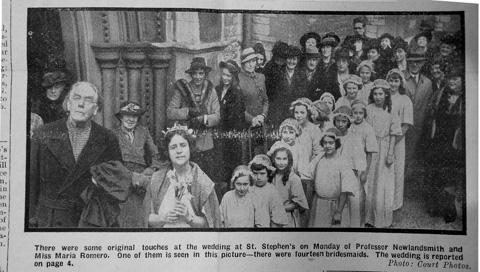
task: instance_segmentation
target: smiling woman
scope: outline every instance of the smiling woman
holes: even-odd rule
[[[214,184],[211,180],[200,168],[196,163],[190,161],[191,150],[194,146],[194,138],[193,131],[185,126],[175,125],[168,129],[165,135],[165,144],[167,147],[170,164],[162,168],[153,174],[151,182],[146,194],[144,203],[147,211],[146,219],[148,220],[148,226],[156,228],[188,228],[192,227],[199,228],[213,227],[217,228],[220,227],[220,213],[218,200],[214,188]]]

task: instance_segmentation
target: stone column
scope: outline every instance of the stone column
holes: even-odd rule
[[[153,119],[155,131],[152,132],[157,140],[161,135],[161,131],[165,129],[166,125],[166,99],[168,79],[168,70],[172,57],[167,48],[153,48],[149,53],[148,57],[151,61],[152,70],[153,76],[152,84],[153,96]]]
[[[126,49],[124,57],[125,57],[126,66],[128,71],[128,100],[137,102],[141,104],[141,77],[143,65],[145,60],[145,56],[144,49],[136,47],[135,48],[131,47]]]
[[[107,128],[113,128],[113,117],[115,113],[115,103],[111,103],[116,99],[115,92],[116,69],[119,58],[119,53],[117,47],[105,47],[92,45],[95,55],[95,57],[100,67],[101,71],[101,78],[102,83],[101,90],[105,103],[102,111],[103,115],[103,125]]]

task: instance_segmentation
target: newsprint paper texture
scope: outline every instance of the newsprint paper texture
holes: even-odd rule
[[[0,271],[477,271],[477,195],[478,5],[423,1],[360,2],[284,1],[54,1],[3,0],[2,81],[0,108]]]

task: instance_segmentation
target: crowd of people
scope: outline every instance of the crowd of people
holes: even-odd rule
[[[216,85],[209,78],[210,68],[203,57],[194,57],[186,73],[189,77],[175,82],[166,110],[168,124],[158,148],[148,129],[138,122],[145,110],[135,101],[125,101],[115,116],[121,125],[111,132],[91,120],[102,107],[101,92],[89,82],[77,82],[66,92],[68,81],[66,74],[58,71],[45,74],[43,85],[46,94],[32,105],[29,192],[29,226],[36,227],[205,228],[255,228],[260,227],[315,228],[322,227],[389,228],[393,224],[393,212],[403,207],[405,180],[412,178],[419,165],[425,168],[426,209],[431,216],[442,216],[447,223],[456,220],[456,203],[464,203],[465,176],[465,97],[462,34],[448,33],[433,37],[433,28],[423,21],[418,34],[409,42],[388,33],[372,38],[365,36],[366,18],[358,17],[353,20],[353,33],[342,40],[335,32],[329,32],[322,36],[312,31],[300,37],[299,47],[278,41],[273,45],[272,58],[268,61],[263,45],[259,43],[241,50],[240,63],[232,59],[219,62],[220,80]]]

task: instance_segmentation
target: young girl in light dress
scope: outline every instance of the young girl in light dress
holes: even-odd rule
[[[397,139],[394,152],[395,154],[395,161],[394,165],[395,171],[395,184],[394,207],[395,211],[403,206],[404,184],[405,162],[405,136],[410,126],[413,126],[413,105],[411,100],[405,93],[404,82],[405,84],[404,74],[398,69],[391,69],[388,73],[386,78],[391,87],[392,110],[392,114],[397,115],[401,125],[402,133]]]
[[[272,156],[273,166],[276,168],[272,183],[278,191],[282,199],[284,207],[288,217],[288,224],[284,227],[296,228],[300,227],[300,210],[308,210],[309,208],[303,189],[300,178],[292,171],[293,159],[291,151],[286,147],[279,147],[274,150]]]
[[[298,141],[298,137],[302,134],[300,127],[298,123],[295,119],[291,118],[286,118],[280,125],[279,130],[281,139],[273,144],[270,149],[267,153],[268,156],[272,156],[273,152],[278,148],[285,147],[291,151],[292,155],[293,160],[292,165],[292,169],[298,176],[299,174],[298,168],[298,164],[300,153],[300,147]]]
[[[371,90],[373,87],[373,83],[371,79],[372,79],[375,74],[373,61],[372,62],[368,60],[363,60],[357,67],[357,73],[360,77],[362,81],[362,85],[363,85],[358,94],[358,99],[363,102],[367,105],[369,104],[369,100],[368,99],[370,95]]]
[[[401,130],[400,123],[397,116],[391,113],[392,108],[391,103],[390,90],[390,86],[386,80],[380,79],[374,80],[374,86],[369,97],[370,103],[367,107],[367,121],[374,129],[377,140],[379,152],[373,154],[371,163],[367,178],[366,203],[366,225],[380,228],[391,227],[393,220],[395,179],[393,162],[395,158],[394,149],[396,141],[396,137],[402,135]]]

